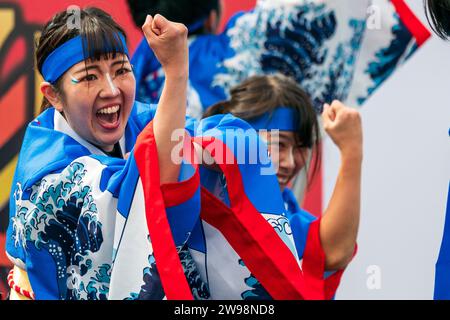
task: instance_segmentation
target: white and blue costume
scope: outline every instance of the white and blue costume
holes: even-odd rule
[[[36,299],[327,299],[336,286],[329,278],[323,279],[325,260],[319,237],[320,220],[307,222],[300,236],[292,231],[276,178],[267,155],[267,148],[249,124],[230,115],[215,116],[198,123],[188,120],[179,182],[160,185],[158,155],[153,132],[154,106],[135,102],[123,136],[118,143],[123,154],[131,153],[126,160],[112,157],[80,137],[57,110],[49,108],[28,125],[13,182],[10,200],[10,217],[7,235],[7,253],[13,263],[27,272]],[[81,38],[77,36],[55,50],[44,63],[43,77],[53,83],[71,66],[86,59]],[[196,165],[193,159],[194,142],[209,152],[219,166],[219,171]],[[252,161],[237,161],[242,153],[256,145],[262,156]]]
[[[325,298],[325,291],[308,290],[308,281],[326,284],[316,273],[324,270],[324,258],[318,235],[319,221],[297,221],[291,226],[284,207],[275,175],[260,175],[261,164],[224,164],[224,174],[201,167],[198,171],[187,163],[183,164],[179,182],[160,186],[153,174],[157,171],[155,147],[151,133],[151,124],[145,125],[154,116],[154,108],[136,102],[120,145],[123,153],[132,152],[127,160],[105,156],[103,152],[80,138],[69,126],[61,114],[51,107],[29,125],[19,159],[10,205],[11,211],[6,252],[15,264],[27,271],[36,299],[141,299],[186,298],[175,279],[185,281],[194,298],[209,299]],[[189,132],[215,138],[199,140],[209,151],[227,147],[222,142],[226,132],[249,128],[248,124],[227,114],[207,119],[200,124],[202,131],[190,125]],[[256,132],[248,135],[249,141],[256,141]],[[309,250],[309,257],[305,258],[305,250]],[[162,223],[159,219],[167,219],[167,224]],[[269,192],[273,197],[264,197]],[[309,224],[315,225],[312,232]]]
[[[381,83],[391,75],[398,66],[408,59],[430,34],[402,0],[258,0],[254,10],[237,14],[228,23],[224,32],[218,35],[191,36],[189,50],[190,67],[188,103],[188,115],[199,119],[206,108],[220,101],[227,100],[230,89],[253,75],[280,73],[293,77],[312,99],[318,113],[322,110],[323,103],[337,99],[351,106],[361,105]],[[161,94],[164,81],[164,72],[144,38],[132,58],[137,81],[137,100],[156,104]]]

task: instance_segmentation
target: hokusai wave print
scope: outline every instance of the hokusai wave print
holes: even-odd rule
[[[98,252],[103,242],[102,226],[97,217],[97,208],[92,195],[90,187],[82,184],[82,180],[86,172],[83,163],[74,162],[63,171],[59,177],[65,177],[55,183],[50,175],[40,181],[28,190],[22,190],[19,183],[15,191],[17,214],[12,220],[14,232],[14,241],[31,251],[46,251],[54,262],[56,270],[54,274],[48,270],[49,276],[56,276],[61,299],[107,299],[108,288],[110,280],[111,265],[105,264],[96,266],[88,257]],[[29,200],[24,200],[24,192],[29,194]]]

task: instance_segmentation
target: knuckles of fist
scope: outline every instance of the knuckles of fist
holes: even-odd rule
[[[164,35],[164,37],[173,38],[171,39],[186,38],[187,40],[188,31],[187,27],[183,24],[170,21],[160,15],[156,15],[153,19],[150,15],[147,19],[142,28],[147,38],[155,39],[151,34],[158,36]]]
[[[172,22],[158,14],[153,17],[148,15],[146,20],[142,27],[144,33],[148,43],[167,73],[177,73],[177,70],[187,68],[187,58],[188,54],[187,43],[188,30],[186,26],[180,23]]]
[[[360,113],[356,110],[345,105],[338,101],[333,101],[331,106],[326,104],[322,115],[323,125],[324,129],[336,144],[341,148],[350,143],[360,146],[362,143],[362,123]]]

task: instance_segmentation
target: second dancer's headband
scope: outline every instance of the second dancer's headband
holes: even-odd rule
[[[270,130],[293,131],[298,131],[299,127],[298,111],[292,107],[279,106],[272,112],[263,114],[263,115],[246,121],[256,130]]]

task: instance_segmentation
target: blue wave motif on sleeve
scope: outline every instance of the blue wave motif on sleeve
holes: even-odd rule
[[[131,293],[129,297],[124,300],[162,300],[165,296],[158,270],[157,271],[156,263],[155,259],[153,255],[149,255],[148,259],[149,267],[146,267],[143,271],[143,284],[139,293]]]
[[[329,65],[327,70],[324,71],[321,78],[327,79],[322,87],[319,83],[317,86],[318,90],[314,90],[314,86],[306,86],[305,88],[310,94],[317,112],[321,114],[324,103],[329,103],[336,99],[343,101],[348,97],[354,74],[356,63],[357,54],[360,48],[366,25],[364,20],[350,19],[348,23],[352,36],[348,41],[340,42],[336,49],[332,59],[333,63]]]
[[[186,278],[191,289],[193,296],[195,300],[205,300],[210,299],[210,293],[208,285],[201,277],[195,262],[192,257],[189,250],[188,246],[184,244],[184,246],[180,248],[179,252],[180,260],[182,264]]]
[[[349,93],[356,66],[356,60],[360,50],[366,24],[365,17],[344,17],[338,20],[337,12],[330,6],[325,3],[319,4],[311,2],[305,5],[263,8],[253,14],[244,15],[236,21],[236,25],[227,32],[232,47],[236,55],[222,62],[223,70],[215,76],[214,84],[223,87],[225,92],[248,76],[279,73],[292,77],[310,96],[318,113],[322,111],[323,104],[336,99],[345,100]],[[256,31],[250,28],[256,23],[260,26]],[[251,36],[245,37],[241,36],[243,32],[249,32]]]
[[[131,293],[129,297],[124,300],[162,300],[165,296],[155,259],[153,255],[149,255],[148,259],[149,263],[149,267],[146,267],[143,271],[143,284],[139,293]],[[199,300],[203,300],[211,298],[208,286],[201,278],[195,263],[191,256],[187,244],[183,246],[177,247],[179,253],[180,261],[183,267],[185,275],[192,292],[194,299]]]
[[[258,280],[251,274],[250,273],[250,277],[245,278],[245,282],[248,287],[252,288],[241,293],[241,296],[243,300],[273,300],[273,299],[270,295],[264,288]],[[239,265],[245,266],[245,264],[241,258],[239,261]]]
[[[327,52],[323,45],[324,41],[330,39],[335,32],[337,23],[334,12],[325,12],[325,5],[314,7],[304,7],[291,17],[289,28],[283,27],[280,20],[273,26],[270,17],[267,22],[267,30],[266,35],[267,39],[264,44],[266,50],[262,56],[261,62],[264,73],[280,72],[286,75],[294,78],[298,81],[311,78],[311,67],[313,64],[320,65],[324,63],[325,57]],[[315,12],[316,18],[312,20],[306,16],[311,14],[310,10]],[[276,11],[271,14],[275,17]]]
[[[98,251],[103,242],[102,225],[97,219],[97,208],[91,193],[91,188],[82,184],[82,180],[86,172],[84,165],[75,161],[61,174],[62,178],[55,183],[44,178],[37,184],[31,187],[29,205],[23,197],[17,204],[17,213],[13,220],[16,240],[26,246],[31,245],[37,249],[46,251],[54,260],[56,267],[56,275],[59,291],[59,298],[71,300],[86,299],[106,299],[109,285],[109,278],[106,272],[110,265],[102,265],[97,270],[88,257],[90,254]],[[39,264],[39,256],[33,263]],[[53,277],[43,273],[42,277]],[[18,194],[22,194],[19,189]]]
[[[358,98],[358,103],[362,104],[380,85],[385,80],[390,76],[401,63],[405,61],[415,52],[418,47],[415,43],[412,46],[413,37],[409,30],[401,23],[397,14],[395,14],[396,20],[399,22],[393,26],[392,29],[393,38],[389,46],[378,51],[376,54],[377,61],[370,62],[366,71],[369,75],[373,82],[373,86],[368,89],[367,96]]]

